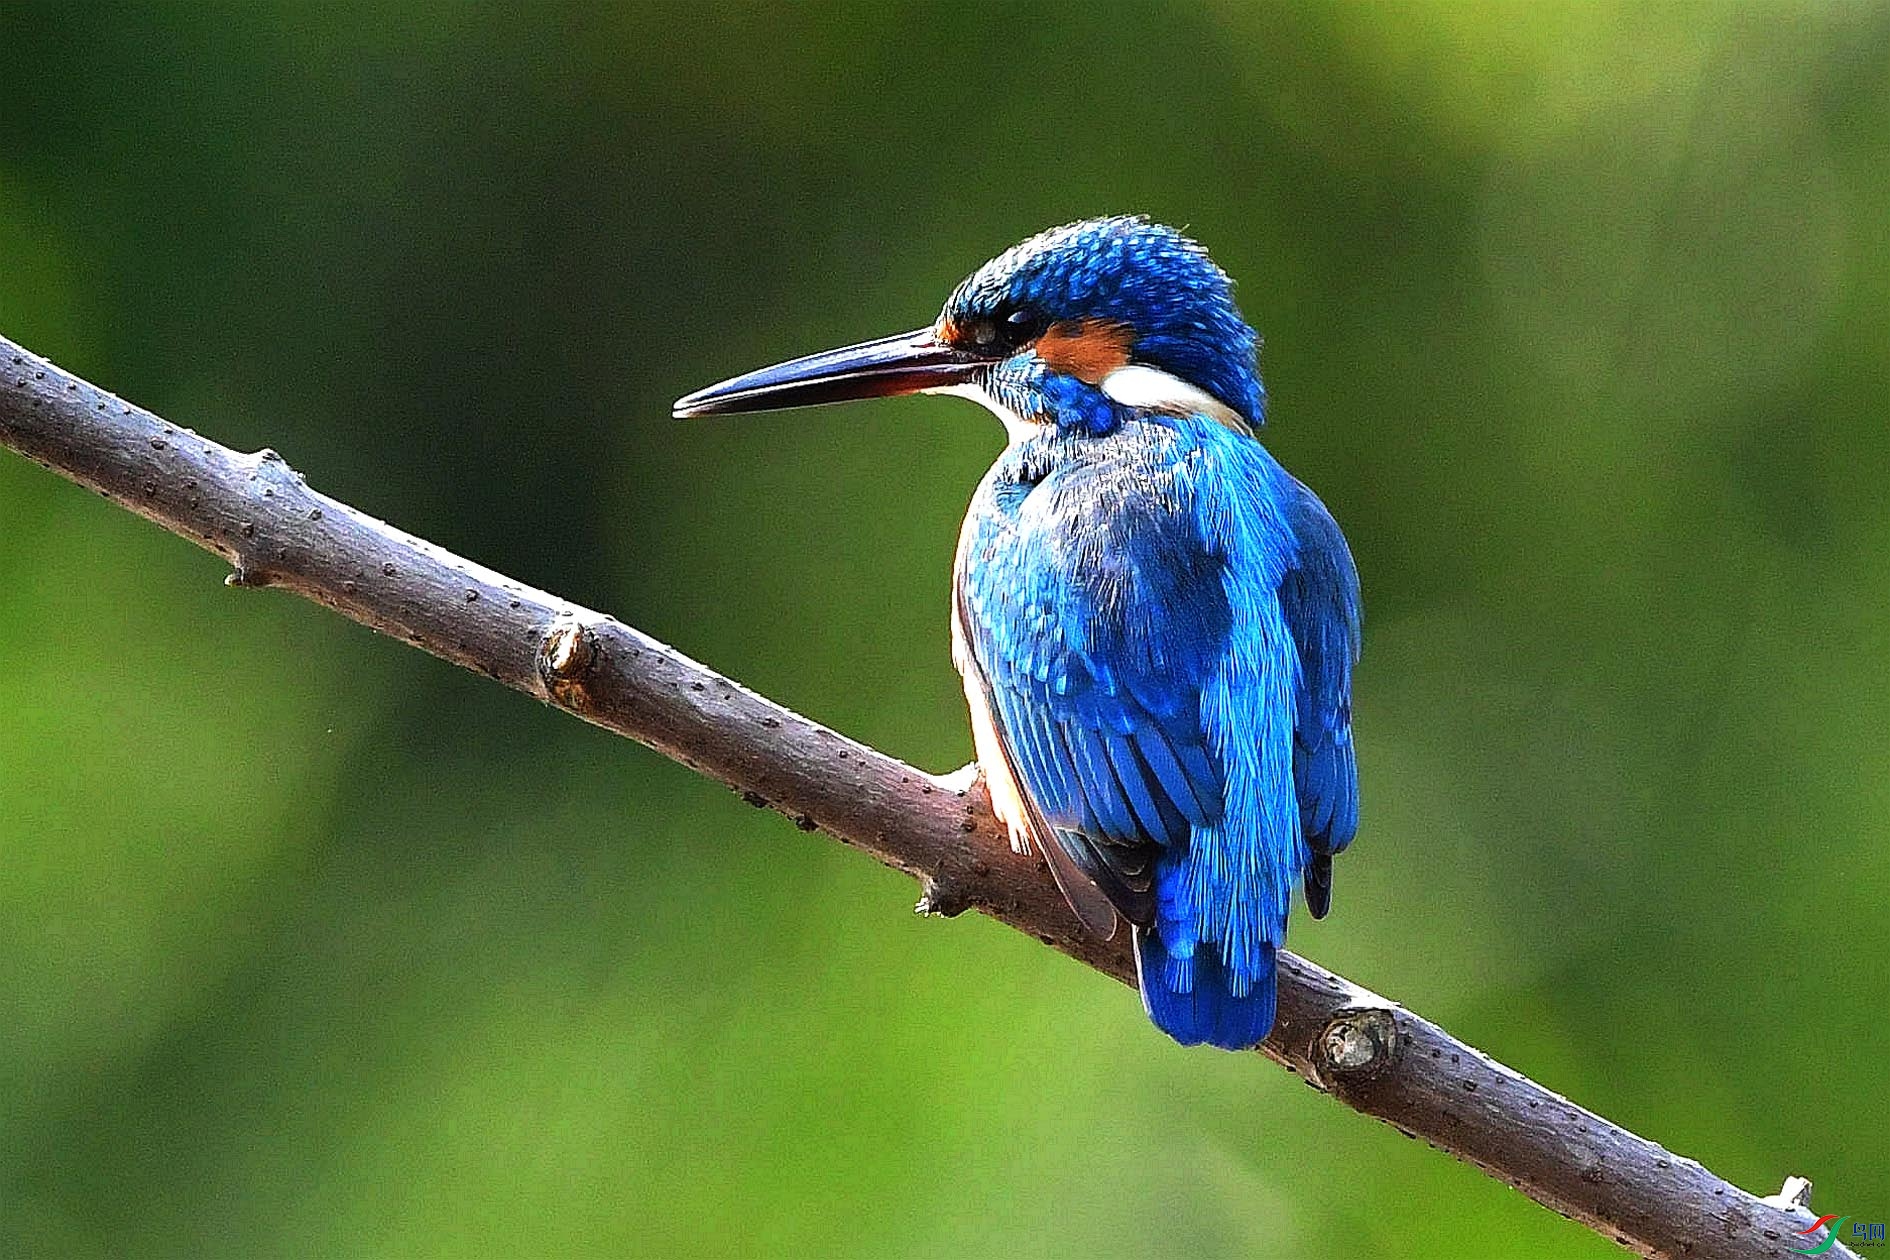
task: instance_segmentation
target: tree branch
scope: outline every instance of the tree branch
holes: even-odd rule
[[[742,793],[920,880],[920,910],[947,915],[977,909],[1126,984],[1134,981],[1126,939],[1100,942],[1082,931],[1037,860],[1013,855],[981,794],[916,769],[784,709],[627,626],[465,560],[313,490],[274,453],[240,454],[110,395],[0,337],[0,442],[230,561],[232,586],[278,586],[652,748]],[[1291,953],[1281,953],[1278,1023],[1263,1053],[1346,1105],[1428,1142],[1641,1255],[1664,1257],[1788,1258],[1793,1233],[1810,1224],[1808,1187],[1795,1178],[1780,1195],[1763,1200],[1532,1082],[1416,1015]],[[1852,1256],[1840,1243],[1826,1255]]]

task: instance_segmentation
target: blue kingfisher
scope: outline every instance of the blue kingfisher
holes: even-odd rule
[[[1009,443],[978,486],[962,528],[954,564],[951,640],[992,805],[1018,850],[1040,853],[1079,921],[1104,938],[1129,921],[1143,1000],[1150,1019],[1177,1042],[1243,1049],[1263,1040],[1276,1019],[1276,963],[1295,886],[1316,918],[1330,909],[1333,857],[1353,841],[1359,814],[1349,691],[1361,639],[1356,569],[1340,529],[1318,498],[1276,462],[1254,435],[1266,415],[1255,333],[1234,303],[1231,281],[1194,240],[1140,217],[1105,217],[1048,230],[1006,251],[962,281],[929,327],[760,369],[691,394],[675,403],[677,417],[743,413],[911,393],[953,393],[979,402],[1003,420]]]

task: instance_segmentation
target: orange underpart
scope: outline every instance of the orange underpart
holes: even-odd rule
[[[1098,384],[1106,375],[1128,363],[1132,332],[1126,325],[1102,319],[1085,320],[1052,324],[1035,343],[1036,354],[1051,370],[1076,377],[1091,385]]]

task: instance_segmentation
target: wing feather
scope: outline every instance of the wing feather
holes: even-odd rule
[[[1075,903],[1094,887],[1124,917],[1141,926],[1153,923],[1155,854],[1186,851],[1192,827],[1210,825],[1222,812],[1222,780],[1200,719],[1200,696],[1224,643],[1229,616],[1218,564],[1191,517],[1145,468],[1139,479],[1099,486],[1098,479],[1122,475],[1120,466],[1069,467],[1043,489],[982,488],[961,540],[955,604],[966,670],[986,692],[1011,771],[1036,815],[1031,834],[1086,923],[1096,916]]]
[[[1352,843],[1358,827],[1358,781],[1351,726],[1351,680],[1360,645],[1360,600],[1356,570],[1341,531],[1312,491],[1294,480],[1288,513],[1298,542],[1296,561],[1281,584],[1281,604],[1300,659],[1300,676],[1295,695],[1294,776],[1302,829],[1312,856],[1303,887],[1310,912],[1318,919],[1330,910],[1332,857]]]

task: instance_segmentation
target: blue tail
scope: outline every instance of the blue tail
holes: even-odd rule
[[[1214,945],[1203,945],[1191,959],[1170,957],[1156,929],[1135,929],[1138,977],[1145,1008],[1155,1025],[1182,1045],[1208,1044],[1228,1050],[1248,1049],[1261,1041],[1273,1027],[1276,1011],[1276,974],[1272,949],[1266,949],[1264,964],[1243,995],[1235,996],[1230,985],[1231,979]]]

